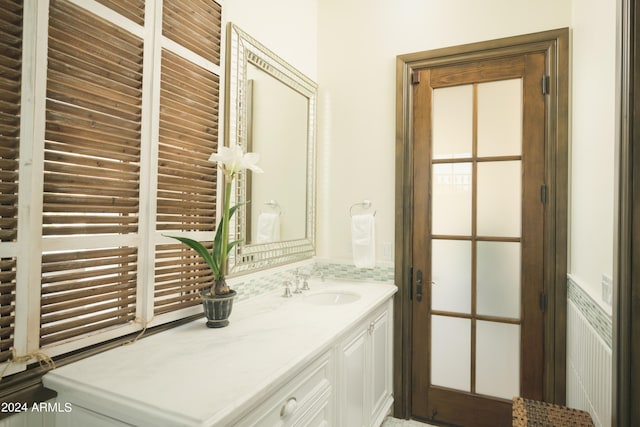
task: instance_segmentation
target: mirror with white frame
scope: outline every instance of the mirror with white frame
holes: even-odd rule
[[[226,137],[229,145],[238,144],[247,152],[257,152],[260,156],[259,166],[264,170],[264,174],[242,173],[235,182],[232,204],[241,204],[233,218],[230,227],[232,240],[241,240],[229,256],[229,270],[232,274],[264,268],[309,258],[315,253],[315,125],[317,84],[235,25],[230,23],[227,30]]]

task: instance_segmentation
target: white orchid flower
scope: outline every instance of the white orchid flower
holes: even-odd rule
[[[237,145],[234,145],[230,147],[223,146],[218,148],[218,153],[213,153],[208,160],[216,162],[221,166],[223,170],[229,177],[233,177],[238,172],[244,169],[249,169],[254,172],[261,173],[264,171],[256,165],[259,160],[259,155],[256,153],[244,153],[241,147]]]

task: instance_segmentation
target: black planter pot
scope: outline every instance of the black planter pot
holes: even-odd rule
[[[236,291],[232,291],[225,295],[213,295],[209,292],[203,293],[201,295],[204,312],[207,318],[206,326],[210,328],[219,328],[227,326],[229,322],[228,318],[231,313],[234,299],[236,295]]]

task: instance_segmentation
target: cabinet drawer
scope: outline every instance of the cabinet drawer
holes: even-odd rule
[[[281,427],[306,425],[302,418],[306,419],[310,412],[319,406],[324,408],[322,412],[331,413],[332,403],[331,397],[332,393],[331,386],[333,367],[331,352],[327,352],[321,356],[309,366],[299,373],[289,382],[279,389],[265,401],[234,425],[238,427]]]

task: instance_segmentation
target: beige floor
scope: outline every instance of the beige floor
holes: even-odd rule
[[[417,421],[413,420],[403,420],[390,417],[387,417],[383,423],[381,427],[435,427],[428,424],[421,423]]]

